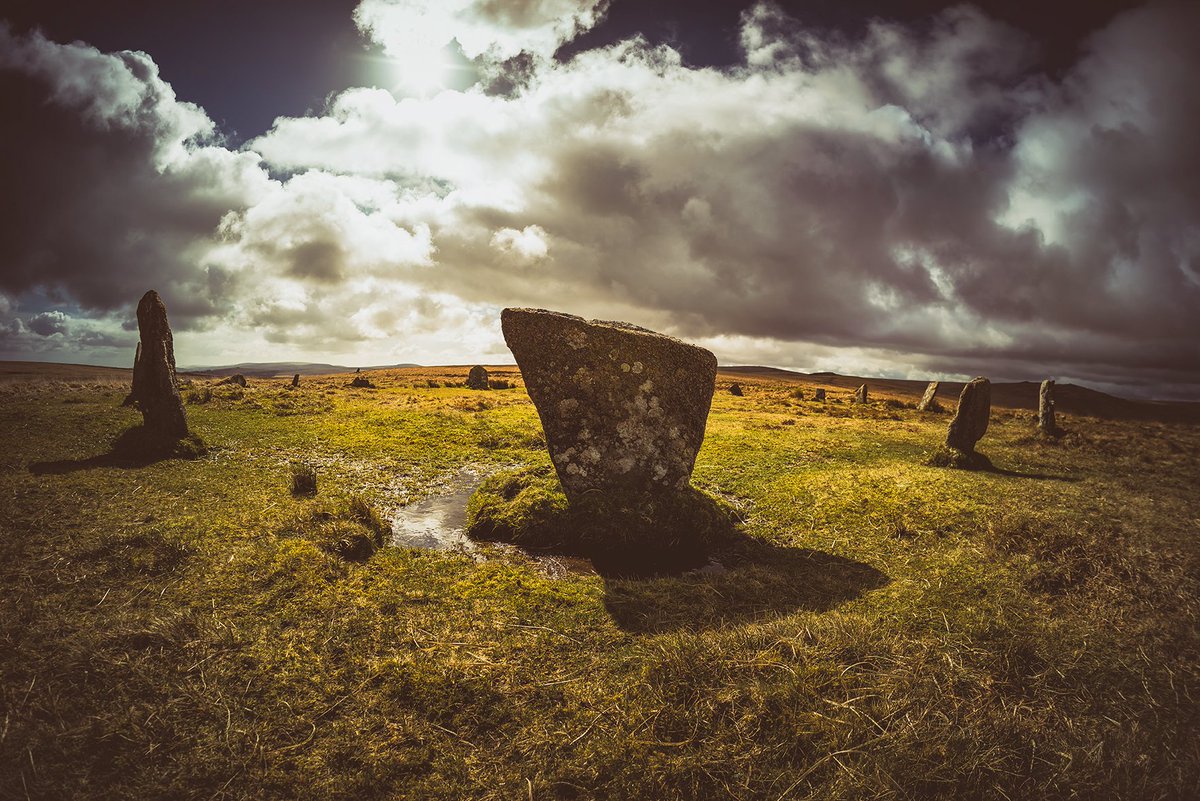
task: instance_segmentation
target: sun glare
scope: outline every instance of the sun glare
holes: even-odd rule
[[[432,94],[449,86],[454,66],[444,47],[438,46],[414,47],[399,55],[393,54],[379,58],[381,66],[386,74],[381,76],[382,82],[393,92],[420,96]]]

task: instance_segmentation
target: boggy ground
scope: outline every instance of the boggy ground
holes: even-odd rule
[[[466,378],[464,371],[371,373],[378,389],[349,389],[344,376],[217,387],[205,380],[184,391],[191,426],[214,448],[203,458],[132,463],[104,456],[139,415],[118,405],[127,387],[110,380],[9,382],[0,399],[0,797],[42,799],[344,798],[505,799],[1193,798],[1200,781],[1198,559],[1200,432],[1193,426],[1067,418],[1063,442],[1039,442],[1030,413],[998,411],[981,446],[998,470],[965,473],[922,465],[944,434],[947,415],[920,415],[896,397],[852,407],[840,388],[826,405],[794,398],[790,385],[739,378],[746,397],[731,397],[721,379],[694,483],[740,508],[745,551],[726,570],[638,580],[546,571],[539,562],[507,551],[479,561],[466,554],[387,548],[351,560],[326,546],[311,521],[337,527],[336,509],[366,502],[385,514],[429,494],[467,463],[489,469],[549,464],[536,415],[521,387],[480,393],[439,384]],[[318,497],[297,499],[288,491],[293,461],[317,467]]]

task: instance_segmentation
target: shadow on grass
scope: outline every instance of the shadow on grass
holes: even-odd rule
[[[171,459],[193,459],[204,455],[208,449],[195,433],[184,439],[172,442],[162,442],[151,437],[141,425],[136,425],[121,433],[113,442],[108,452],[85,458],[38,462],[33,462],[28,465],[29,472],[36,475],[57,475],[92,469],[109,467],[130,469],[144,467],[154,463]]]
[[[890,577],[868,564],[816,550],[781,547],[760,541],[739,531],[727,534],[728,541],[712,551],[713,562],[703,569],[680,574],[640,578],[605,575],[606,592],[604,604],[614,621],[624,630],[637,633],[652,633],[683,629],[695,631],[719,627],[725,624],[772,618],[798,611],[823,612],[887,584]]]
[[[924,463],[928,466],[989,473],[1008,477],[1041,480],[1051,480],[1075,483],[1081,479],[1077,476],[1024,472],[997,467],[986,455],[976,452],[966,452],[943,445],[936,449]]]

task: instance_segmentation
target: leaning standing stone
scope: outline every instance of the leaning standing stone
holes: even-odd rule
[[[1039,394],[1038,427],[1039,431],[1049,436],[1057,436],[1060,432],[1055,420],[1055,403],[1053,397],[1055,383],[1053,379],[1046,379],[1041,383]]]
[[[866,404],[868,401],[868,394],[867,385],[863,384],[855,391],[854,402],[861,404]]]
[[[976,443],[982,438],[988,427],[990,414],[990,381],[984,377],[976,377],[965,385],[960,397],[955,415],[949,426],[946,442],[948,447],[966,454],[973,454]]]
[[[939,381],[931,381],[928,385],[917,407],[917,411],[936,411],[940,408],[936,401],[936,397],[939,386]]]
[[[189,436],[182,402],[177,388],[172,334],[164,305],[156,292],[152,290],[146,293],[138,304],[137,315],[140,337],[140,354],[135,363],[134,389],[135,399],[142,413],[146,432],[153,437],[162,440],[178,440]]]
[[[489,389],[489,375],[487,369],[480,365],[475,365],[469,372],[466,384],[469,389],[484,390]]]
[[[599,503],[619,509],[655,508],[655,501],[687,489],[715,388],[716,360],[710,351],[627,323],[597,321],[545,310],[507,308],[502,311],[502,333],[518,364],[527,390],[541,418],[550,455],[569,502]]]
[[[734,396],[742,397],[744,394],[740,384],[736,383],[732,383],[729,388],[729,393]]]

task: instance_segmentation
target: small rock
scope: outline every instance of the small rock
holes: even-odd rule
[[[349,386],[356,388],[376,388],[376,386],[365,377],[357,375],[350,383]]]
[[[485,390],[489,389],[489,382],[488,371],[482,365],[475,365],[469,372],[466,384],[468,388],[478,390]]]
[[[233,374],[219,382],[218,385],[237,385],[243,387],[247,387],[247,379],[241,374]]]
[[[744,393],[739,383],[732,383],[729,388],[729,393],[734,396],[742,397]]]

